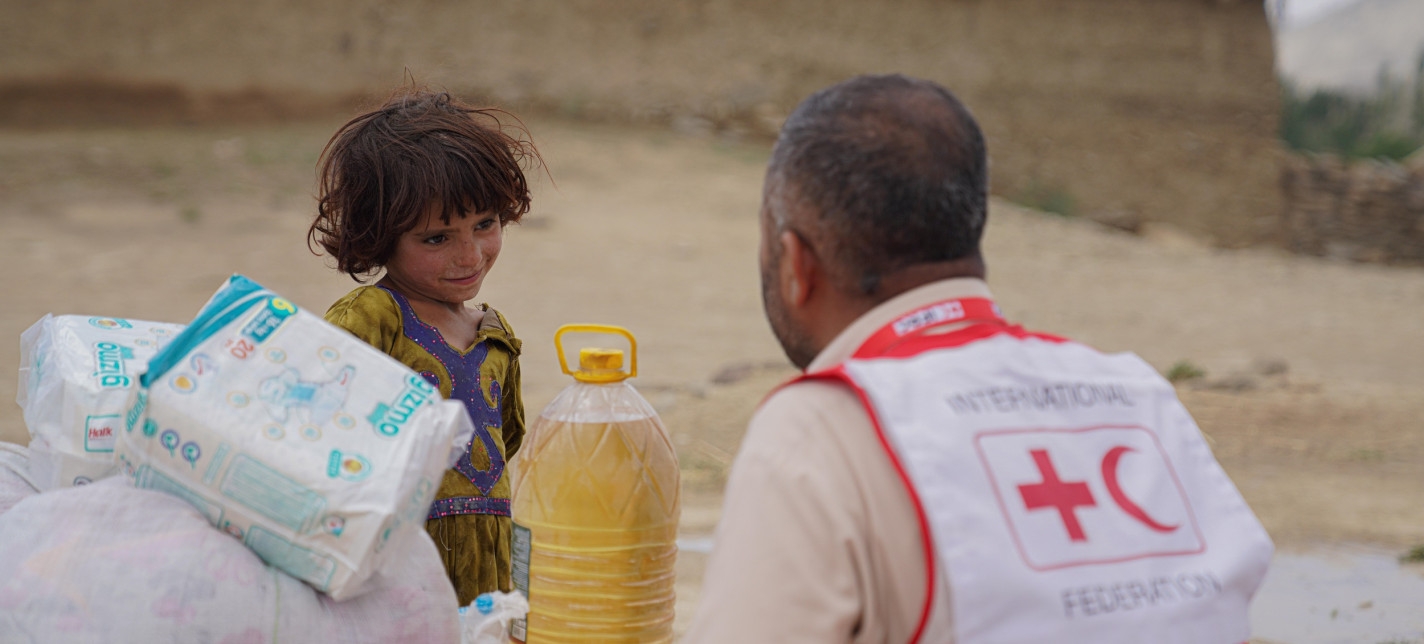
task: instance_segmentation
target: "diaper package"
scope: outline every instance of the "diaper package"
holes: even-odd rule
[[[103,317],[46,315],[21,335],[21,364],[16,397],[31,435],[30,469],[35,482],[44,490],[85,484],[117,472],[113,456],[114,446],[132,390],[137,386],[137,378],[153,355],[184,328],[180,325]]]
[[[363,593],[365,583],[381,566],[388,543],[421,531],[439,481],[474,430],[461,403],[444,400],[434,386],[399,362],[244,277],[236,275],[213,296],[189,327],[153,358],[135,391],[116,449],[120,468],[138,487],[160,490],[187,500],[214,525],[243,542],[265,561],[340,601]]]

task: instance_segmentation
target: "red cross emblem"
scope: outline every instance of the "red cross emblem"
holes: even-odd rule
[[[1202,552],[1206,546],[1184,488],[1155,433],[1145,427],[1125,425],[1064,429],[1013,429],[984,431],[975,435],[975,446],[1011,539],[1028,565],[1037,570]]]
[[[1057,510],[1072,541],[1085,541],[1087,538],[1077,517],[1075,509],[1080,506],[1096,506],[1094,498],[1086,482],[1064,482],[1060,480],[1047,451],[1043,449],[1033,449],[1030,453],[1042,479],[1040,483],[1019,485],[1018,489],[1027,509],[1053,508]]]

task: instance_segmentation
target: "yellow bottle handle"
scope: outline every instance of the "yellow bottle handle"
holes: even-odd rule
[[[554,341],[563,373],[572,376],[577,372],[569,368],[567,359],[562,343],[562,336],[566,333],[573,332],[580,333],[600,333],[620,335],[626,338],[630,342],[629,378],[637,377],[637,342],[631,332],[625,328],[611,325],[585,324],[567,324],[558,328],[554,336]]]

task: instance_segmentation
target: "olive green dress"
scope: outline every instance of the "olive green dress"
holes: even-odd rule
[[[401,294],[378,286],[362,286],[331,305],[324,318],[398,360],[438,386],[443,396],[465,402],[477,430],[457,467],[446,471],[426,523],[462,606],[467,606],[482,592],[511,590],[511,522],[509,514],[511,490],[505,467],[519,447],[525,432],[518,357],[521,344],[504,318],[486,305],[480,305],[485,312],[475,344],[461,351],[449,346],[434,327],[421,321]]]

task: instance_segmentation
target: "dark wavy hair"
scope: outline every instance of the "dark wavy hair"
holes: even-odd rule
[[[360,282],[382,268],[394,252],[398,239],[417,225],[424,213],[440,207],[442,222],[474,213],[496,213],[502,225],[518,221],[530,208],[530,192],[523,168],[543,164],[525,125],[514,115],[496,108],[478,108],[462,103],[447,93],[406,86],[391,96],[380,108],[352,118],[337,131],[323,149],[319,162],[318,213],[308,232],[308,248],[319,255],[313,243],[337,260],[337,268]]]

